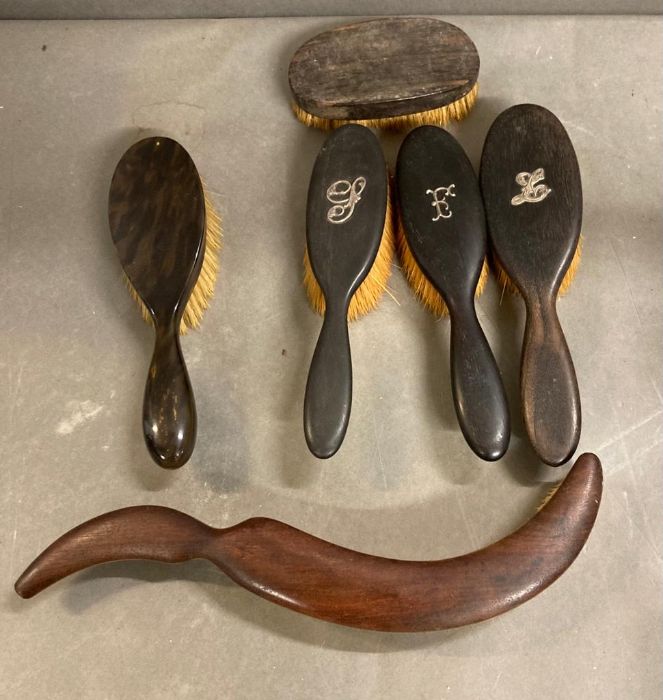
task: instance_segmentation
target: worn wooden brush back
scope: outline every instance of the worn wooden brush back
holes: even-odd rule
[[[371,119],[395,117],[429,110],[448,105],[466,96],[476,86],[479,69],[479,57],[475,46],[465,32],[451,24],[435,18],[411,17],[390,17],[370,20],[338,27],[315,36],[297,50],[289,66],[289,81],[295,103],[308,113],[326,119]]]

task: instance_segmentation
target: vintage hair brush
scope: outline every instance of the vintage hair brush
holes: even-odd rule
[[[486,211],[490,242],[502,282],[517,289],[525,301],[527,317],[521,360],[521,397],[524,420],[529,438],[537,454],[546,463],[556,467],[570,459],[578,444],[581,427],[580,399],[574,366],[556,311],[556,298],[569,284],[579,263],[582,210],[582,194],[580,174],[574,149],[562,124],[551,112],[539,106],[525,104],[508,108],[493,123],[486,139],[481,162],[481,185]]]
[[[451,628],[482,621],[505,612],[530,599],[554,582],[571,564],[583,547],[594,524],[602,494],[602,471],[598,457],[588,453],[581,456],[549,501],[522,528],[484,549],[450,559],[435,561],[407,561],[378,557],[340,547],[275,520],[256,517],[226,529],[214,529],[181,512],[157,506],[136,506],[104,514],[75,528],[55,541],[28,567],[15,584],[16,593],[27,599],[68,575],[94,565],[117,560],[144,559],[176,563],[198,558],[209,560],[239,585],[270,601],[310,616],[344,625],[375,630],[411,632]]]
[[[398,245],[405,275],[418,297],[436,316],[449,314],[451,323],[451,383],[456,412],[463,435],[474,452],[484,460],[497,460],[506,452],[510,437],[510,422],[506,397],[498,368],[476,315],[474,297],[480,293],[487,275],[485,260],[487,246],[484,214],[478,182],[471,164],[459,143],[447,132],[435,126],[423,126],[409,133],[400,149],[397,162],[397,186],[399,205]]]
[[[180,347],[179,334],[197,326],[213,292],[217,271],[217,258],[221,235],[220,222],[205,196],[200,178],[193,162],[184,148],[173,140],[161,136],[140,140],[124,154],[114,171],[109,194],[109,219],[111,234],[133,296],[141,306],[145,318],[154,325],[156,340],[145,389],[143,409],[143,431],[148,450],[155,462],[165,468],[181,467],[192,454],[196,436],[196,409],[191,385]]]
[[[313,308],[325,317],[309,370],[304,403],[304,430],[309,449],[319,458],[330,458],[340,447],[348,427],[352,395],[352,367],[347,322],[375,308],[386,286],[391,270],[394,248],[389,199],[387,168],[378,139],[368,128],[357,125],[345,125],[332,133],[325,142],[314,165],[307,200],[307,246],[304,283]]]
[[[297,50],[290,63],[289,78],[295,115],[306,125],[325,129],[334,128],[349,121],[361,123],[365,126],[406,130],[424,124],[446,124],[450,119],[460,120],[468,113],[476,100],[479,59],[476,47],[470,38],[458,27],[438,19],[419,17],[391,17],[376,19],[340,26],[313,37]]]

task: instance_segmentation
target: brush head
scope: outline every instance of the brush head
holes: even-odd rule
[[[482,155],[480,176],[493,255],[503,272],[502,283],[510,282],[524,296],[537,294],[556,297],[563,286],[567,288],[579,263],[582,210],[582,192],[579,168],[573,147],[566,131],[556,116],[546,109],[536,105],[524,104],[512,107],[500,114],[489,130]]]
[[[357,122],[370,127],[404,130],[425,124],[446,124],[450,119],[461,120],[472,107],[476,98],[479,61],[477,49],[471,39],[458,27],[438,19],[418,17],[392,17],[375,19],[337,27],[313,37],[295,52],[289,67],[289,81],[293,97],[293,109],[298,119],[307,125],[329,130],[347,122]]]
[[[307,206],[307,243],[304,284],[311,304],[317,312],[324,313],[328,303],[347,307],[347,315],[351,320],[374,309],[386,287],[391,270],[394,249],[389,202],[387,169],[378,139],[369,129],[356,125],[346,125],[331,133],[316,159],[310,183]]]
[[[190,327],[197,327],[213,293],[218,267],[217,260],[221,237],[220,219],[211,206],[195,166],[187,151],[174,140],[163,137],[152,137],[140,141],[130,147],[120,160],[113,175],[109,195],[109,222],[112,236],[133,297],[139,304],[146,320],[159,325],[174,320],[183,333]]]
[[[387,284],[391,274],[395,251],[395,238],[393,222],[393,213],[390,194],[388,195],[386,215],[381,239],[376,257],[366,277],[350,300],[347,317],[349,321],[353,321],[375,309],[384,293],[388,291]],[[326,306],[325,297],[317,281],[312,269],[307,248],[304,255],[304,286],[311,306],[319,315],[324,315]]]
[[[483,290],[487,274],[485,262],[486,248],[485,218],[478,183],[472,166],[463,149],[452,135],[438,127],[424,126],[411,132],[404,141],[398,155],[396,174],[399,204],[398,244],[404,271],[409,282],[417,295],[427,307],[437,315],[447,314],[450,307],[465,305]]]

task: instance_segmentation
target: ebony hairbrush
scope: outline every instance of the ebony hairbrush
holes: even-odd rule
[[[346,125],[331,133],[325,142],[316,160],[310,182],[307,203],[307,243],[305,284],[314,308],[324,313],[324,320],[309,372],[304,403],[304,427],[306,440],[311,451],[320,458],[331,457],[341,445],[349,422],[352,394],[352,369],[347,321],[374,308],[386,287],[394,251],[390,217],[387,168],[378,139],[368,128],[357,125]]]
[[[527,317],[521,360],[521,394],[523,415],[529,438],[537,454],[545,463],[556,466],[566,462],[578,446],[581,426],[580,398],[573,362],[556,311],[557,296],[570,282],[578,263],[582,207],[581,179],[575,152],[566,131],[555,115],[541,106],[524,104],[508,108],[493,123],[486,139],[481,162],[481,185],[486,211],[491,247],[504,281],[510,281],[521,294],[525,302]]]
[[[451,134],[435,126],[422,126],[408,134],[398,153],[396,176],[399,206],[399,249],[408,280],[424,303],[437,314],[449,314],[451,325],[451,383],[456,412],[463,435],[474,452],[484,460],[496,460],[503,456],[509,444],[510,425],[507,401],[497,365],[477,318],[474,303],[475,294],[481,288],[487,248],[484,212],[478,182],[471,164],[461,146]]]
[[[191,385],[180,347],[179,333],[197,325],[212,293],[217,269],[216,253],[220,243],[219,220],[207,201],[196,167],[185,149],[175,141],[164,137],[143,139],[128,149],[117,165],[110,186],[108,211],[111,234],[132,293],[155,328],[156,342],[145,388],[143,410],[143,432],[150,455],[163,468],[178,468],[188,460],[194,448],[196,435],[196,409]]]
[[[476,101],[479,57],[476,47],[467,34],[453,24],[431,17],[387,17],[372,19],[335,27],[312,38],[298,49],[291,60],[288,77],[293,97],[293,109],[298,119],[308,126],[327,129],[349,122],[356,122],[371,127],[403,130],[424,124],[446,124],[450,119],[461,120],[470,110]]]

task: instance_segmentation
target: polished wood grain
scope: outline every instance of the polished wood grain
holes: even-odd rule
[[[401,229],[420,270],[445,301],[451,321],[450,355],[452,394],[460,427],[470,447],[482,460],[498,460],[506,452],[510,437],[510,420],[506,396],[498,367],[476,315],[474,297],[487,250],[485,218],[479,185],[472,166],[460,144],[449,132],[434,126],[423,126],[410,132],[401,146],[397,160],[396,177]],[[449,193],[440,201],[435,193],[442,194],[438,187],[451,187]]]
[[[155,506],[138,506],[110,512],[80,525],[58,539],[31,564],[14,585],[18,594],[27,599],[68,575],[94,565],[117,560],[146,559],[174,563],[200,558],[209,560],[241,586],[272,602],[317,618],[354,627],[377,630],[410,632],[451,628],[484,620],[505,612],[535,596],[552,583],[570,566],[586,542],[597,515],[602,492],[602,468],[597,456],[589,453],[581,455],[551,500],[519,530],[492,545],[469,554],[439,561],[407,561],[378,557],[337,546],[275,520],[256,517],[226,529],[214,529],[179,511]]]
[[[143,432],[148,449],[155,462],[165,468],[178,468],[186,462],[194,449],[197,423],[194,396],[180,346],[179,331],[182,315],[199,275],[204,256],[206,215],[202,185],[193,161],[181,145],[169,138],[155,137],[136,142],[123,156],[115,169],[110,188],[108,210],[111,234],[127,278],[149,312],[155,329],[155,345],[146,383],[143,408]]]
[[[483,150],[480,178],[487,218],[490,242],[494,255],[524,298],[527,316],[521,363],[521,397],[524,420],[532,446],[543,461],[553,466],[560,465],[571,458],[579,442],[581,426],[580,396],[573,362],[556,312],[556,301],[560,287],[578,246],[582,216],[582,192],[579,168],[573,146],[562,124],[551,112],[541,106],[525,104],[509,108],[498,117],[490,128]],[[540,193],[529,192],[530,201],[525,201],[523,186],[516,181],[520,174],[533,175],[539,169],[540,174],[532,178]]]
[[[371,119],[404,115],[433,109],[450,104],[468,94],[476,84],[479,70],[479,58],[477,50],[470,38],[458,27],[438,19],[418,17],[389,17],[369,20],[338,27],[315,36],[298,49],[291,60],[288,77],[295,103],[312,115],[328,119]]]

